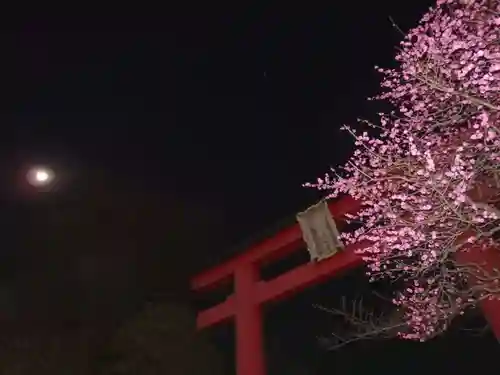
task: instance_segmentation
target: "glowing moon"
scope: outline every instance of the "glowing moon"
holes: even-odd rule
[[[47,172],[42,170],[38,171],[37,170],[35,177],[38,182],[46,182],[48,180],[49,176]]]
[[[48,168],[44,167],[34,167],[29,170],[27,174],[27,179],[30,184],[36,187],[41,187],[49,185],[54,179],[54,174],[52,170]]]

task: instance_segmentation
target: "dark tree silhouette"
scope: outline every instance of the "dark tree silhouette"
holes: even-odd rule
[[[0,374],[80,373],[89,364],[94,368],[93,360],[99,357],[119,328],[127,325],[143,308],[145,302],[160,295],[167,304],[179,305],[179,309],[189,310],[188,305],[178,301],[187,301],[188,276],[209,261],[207,244],[216,242],[212,237],[221,221],[217,213],[171,192],[148,190],[141,186],[130,186],[115,178],[101,177],[94,172],[84,183],[29,200],[18,200],[5,207],[2,214],[8,240],[2,254],[5,272],[0,286],[5,307],[0,314],[0,326],[4,340],[0,354],[9,360],[0,361]],[[176,326],[185,327],[187,323],[177,322],[178,317],[165,315],[165,319]],[[164,338],[159,344],[168,346],[168,338]],[[206,350],[201,345],[192,352]]]
[[[210,374],[217,375],[224,374],[222,363],[218,354],[209,344],[205,338],[197,333],[194,326],[195,316],[191,310],[185,306],[167,303],[148,305],[144,311],[137,315],[135,319],[128,321],[117,333],[111,343],[98,373],[104,375],[120,375],[137,374],[152,375],[161,374],[184,375]]]

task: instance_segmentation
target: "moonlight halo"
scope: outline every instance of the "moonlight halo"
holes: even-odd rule
[[[54,179],[54,172],[50,168],[41,166],[37,166],[29,169],[27,176],[26,175],[29,184],[36,187],[45,187],[51,184]]]

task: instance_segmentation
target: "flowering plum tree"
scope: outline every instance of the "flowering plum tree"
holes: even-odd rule
[[[349,219],[362,223],[355,232],[341,234],[346,243],[368,240],[370,245],[359,252],[367,263],[371,279],[386,278],[405,281],[405,287],[397,293],[392,301],[403,313],[404,327],[398,333],[403,338],[423,341],[444,331],[453,318],[483,300],[500,296],[500,270],[485,268],[483,264],[460,262],[460,252],[483,251],[499,245],[496,236],[500,231],[500,129],[500,0],[440,0],[424,15],[418,26],[411,30],[401,43],[397,57],[398,69],[375,68],[382,74],[382,93],[372,99],[388,100],[394,111],[378,114],[378,122],[359,121],[372,127],[366,133],[348,126],[343,127],[355,138],[356,150],[344,166],[307,186],[326,191],[330,197],[349,194],[363,203],[363,209]]]

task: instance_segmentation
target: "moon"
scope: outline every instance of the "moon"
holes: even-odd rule
[[[51,184],[55,177],[54,173],[50,168],[46,167],[39,166],[37,167],[33,167],[28,171],[27,175],[27,179],[29,183],[33,186],[38,187],[45,187]]]
[[[46,182],[49,178],[49,176],[47,172],[43,170],[39,170],[38,172],[37,170],[35,177],[37,181],[41,183]]]

